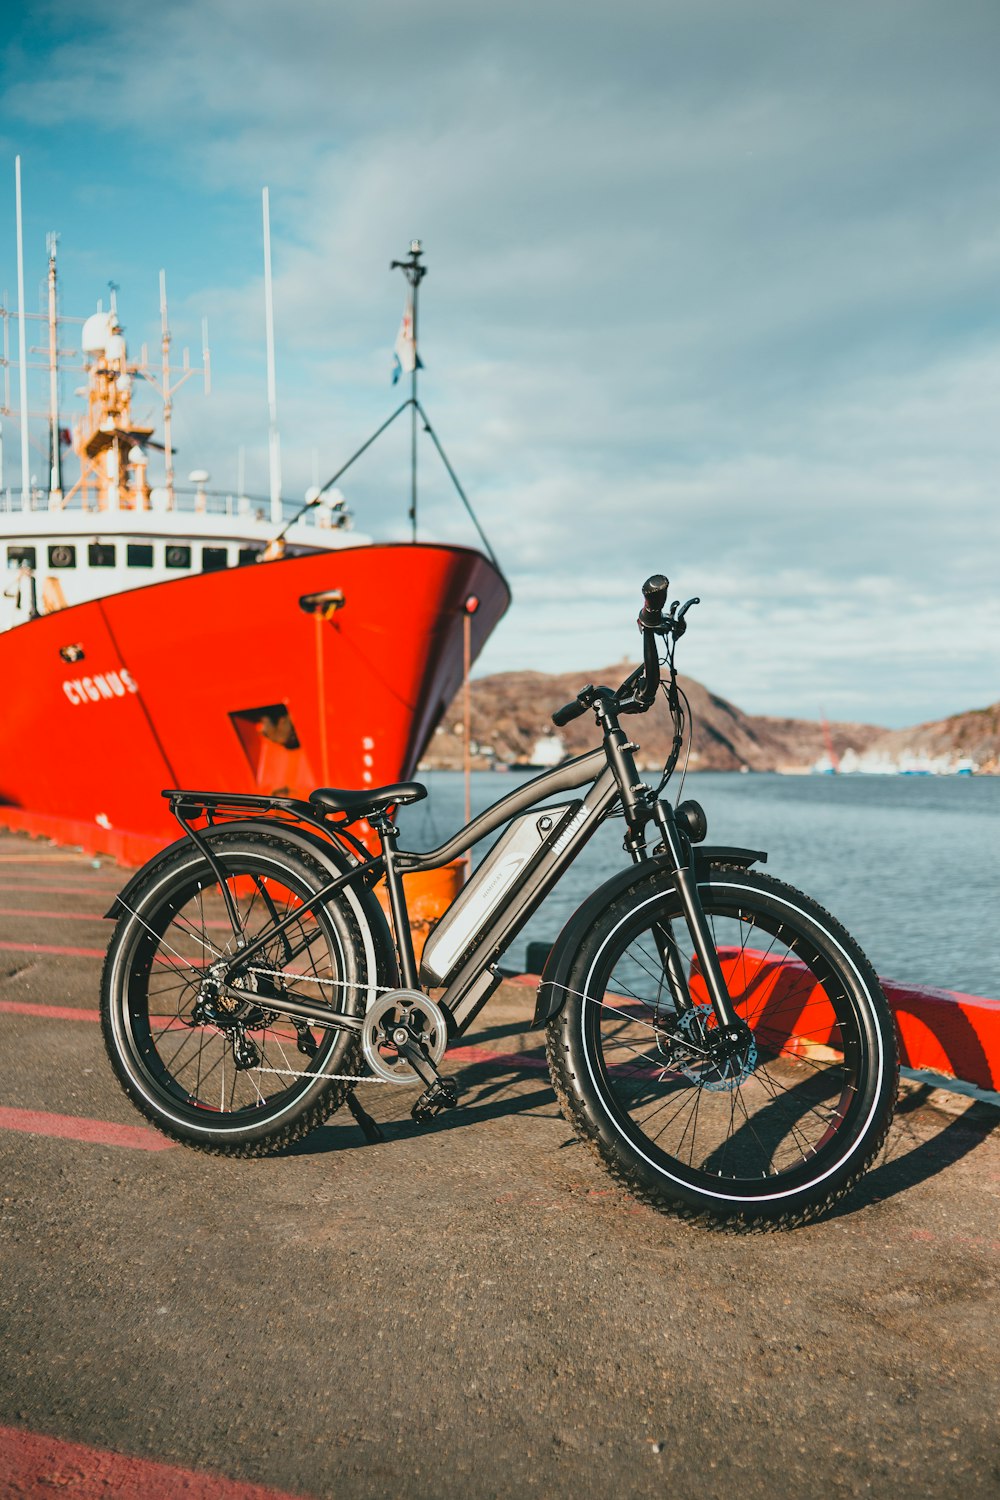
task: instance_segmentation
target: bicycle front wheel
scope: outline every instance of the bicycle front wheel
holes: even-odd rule
[[[357,1033],[290,1016],[282,1003],[324,1005],[350,1015],[362,1016],[377,977],[370,973],[356,916],[343,896],[315,912],[307,907],[311,897],[328,879],[321,866],[275,832],[216,835],[212,848],[241,931],[234,933],[226,897],[209,863],[192,845],[153,865],[117,924],[103,969],[101,1011],[106,1048],[120,1082],[136,1107],[166,1134],[205,1151],[246,1156],[265,1155],[289,1144],[326,1119],[347,1097],[361,1064]],[[223,986],[213,983],[215,971],[245,946],[289,916],[294,919]]]
[[[798,1224],[830,1208],[870,1165],[888,1130],[896,1093],[898,1064],[892,1020],[876,976],[856,943],[821,907],[789,886],[755,872],[715,869],[699,889],[731,1000],[752,1038],[735,1051],[725,1051],[675,890],[660,874],[639,881],[608,907],[582,943],[567,979],[567,1001],[548,1029],[548,1054],[553,1080],[564,1111],[619,1181],[660,1209],[746,1227]]]

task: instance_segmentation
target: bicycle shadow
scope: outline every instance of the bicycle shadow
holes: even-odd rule
[[[1000,1129],[1000,1110],[975,1100],[969,1108],[934,1132],[914,1129],[908,1117],[919,1112],[935,1088],[923,1083],[900,1101],[886,1146],[880,1158],[856,1187],[826,1217],[836,1219],[887,1201],[950,1169]],[[468,1062],[457,1074],[464,1096],[455,1110],[445,1112],[429,1124],[418,1124],[410,1118],[411,1091],[400,1090],[389,1111],[379,1108],[381,1090],[370,1084],[363,1090],[364,1105],[375,1117],[386,1138],[375,1147],[382,1150],[432,1134],[448,1133],[518,1116],[562,1120],[550,1082],[537,1076],[526,1077],[524,1070],[512,1064],[501,1069],[487,1061]],[[287,1156],[315,1156],[372,1146],[344,1107],[335,1118],[280,1154]],[[543,1056],[541,1048],[523,1055],[536,1064]],[[497,1034],[521,1028],[494,1028]]]
[[[446,1133],[520,1115],[531,1115],[544,1109],[544,1118],[559,1117],[555,1096],[546,1076],[544,1083],[534,1072],[530,1077],[514,1065],[498,1068],[493,1063],[471,1062],[455,1073],[462,1091],[457,1108],[440,1114],[430,1124],[419,1124],[410,1117],[409,1111],[417,1089],[391,1089],[404,1102],[389,1106],[401,1110],[397,1115],[380,1107],[380,1098],[387,1091],[369,1084],[359,1096],[384,1133],[385,1140],[374,1144],[379,1149],[427,1135]],[[306,1156],[371,1146],[344,1106],[333,1119],[279,1154],[285,1156]],[[538,1086],[525,1090],[537,1078]]]
[[[834,1218],[886,1201],[931,1179],[955,1165],[1000,1130],[1000,1109],[976,1100],[962,1114],[951,1119],[939,1130],[929,1135],[918,1133],[906,1118],[920,1110],[934,1090],[933,1084],[919,1084],[914,1092],[900,1101],[882,1156],[853,1190],[848,1199],[837,1205],[829,1217]]]

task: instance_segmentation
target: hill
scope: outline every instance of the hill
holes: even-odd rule
[[[1000,701],[982,709],[970,710],[939,720],[896,731],[887,731],[874,740],[856,760],[849,758],[844,769],[872,770],[883,769],[886,762],[894,768],[950,772],[963,766],[987,774],[1000,774]]]
[[[556,734],[551,721],[552,711],[571,699],[586,681],[618,684],[631,668],[626,662],[592,672],[557,674],[528,671],[500,673],[471,682],[471,737],[474,767],[481,769],[497,764],[522,764],[579,753],[595,745],[593,719],[588,713]],[[691,704],[694,729],[690,766],[695,770],[805,771],[826,753],[821,724],[797,719],[749,715],[690,677],[678,678]],[[460,768],[463,756],[462,699],[460,694],[446,713],[420,765],[428,769]],[[642,745],[640,764],[648,768],[662,766],[671,745],[671,724],[662,699],[643,720],[630,720]],[[836,753],[863,755],[888,732],[874,725],[833,722],[829,727]]]

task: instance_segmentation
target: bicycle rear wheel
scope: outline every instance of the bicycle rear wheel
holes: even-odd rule
[[[885,1138],[894,1105],[898,1068],[893,1024],[876,976],[854,941],[822,908],[792,888],[754,872],[719,870],[699,887],[733,1005],[750,1030],[752,1041],[727,1057],[675,891],[659,874],[639,882],[604,911],[581,946],[567,979],[568,999],[548,1030],[548,1056],[556,1089],[566,1113],[615,1176],[639,1196],[664,1210],[745,1226],[797,1224],[830,1208],[865,1171]],[[678,1004],[665,972],[668,956],[686,978],[691,1005]]]
[[[291,1017],[281,1009],[282,1000],[327,1006],[360,1017],[375,986],[355,914],[343,897],[314,912],[304,909],[312,894],[328,880],[321,866],[275,833],[215,835],[212,846],[239,918],[243,946],[299,910],[288,930],[269,941],[231,981],[236,993],[215,990],[212,971],[239,950],[223,893],[208,862],[192,845],[153,865],[115,929],[102,975],[101,1013],[106,1049],[120,1082],[137,1108],[169,1136],[207,1152],[257,1157],[281,1149],[325,1120],[346,1099],[361,1066],[357,1034]]]

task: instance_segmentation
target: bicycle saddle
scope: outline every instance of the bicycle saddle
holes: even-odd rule
[[[390,806],[407,804],[424,799],[427,795],[427,789],[422,783],[404,782],[375,788],[347,789],[330,787],[314,789],[310,794],[309,801],[327,811],[344,813],[350,819],[381,811]]]

